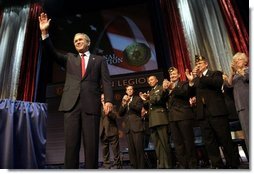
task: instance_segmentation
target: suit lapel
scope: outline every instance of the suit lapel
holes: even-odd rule
[[[135,103],[136,101],[136,96],[132,96],[132,99],[130,103],[133,103],[131,102]]]
[[[77,56],[76,54],[75,65],[79,67],[80,67],[80,73],[81,71],[81,58],[79,54]]]
[[[177,86],[176,84],[176,88],[181,88],[182,87],[184,83],[182,81],[178,81]]]
[[[77,67],[76,71],[77,75],[79,75],[80,78],[82,78],[81,75],[81,70],[82,72],[81,67],[81,58],[79,54],[73,56],[75,57],[75,58],[73,62],[74,62],[75,66],[76,67]]]
[[[211,75],[211,71],[209,70],[208,70],[205,76],[206,77],[210,76]]]
[[[87,77],[87,76],[90,72],[91,70],[91,66],[92,68],[95,62],[95,56],[91,54],[89,58],[88,63],[86,70],[86,72],[83,78],[83,79]]]

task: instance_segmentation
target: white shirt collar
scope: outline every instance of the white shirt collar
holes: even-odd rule
[[[202,73],[203,75],[204,77],[207,73],[208,69],[207,69]]]
[[[90,57],[90,51],[87,51],[83,54],[85,54],[85,57]],[[81,57],[83,53],[79,53],[80,57]]]

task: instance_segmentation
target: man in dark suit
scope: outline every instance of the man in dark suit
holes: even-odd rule
[[[196,151],[194,141],[193,123],[194,119],[194,113],[191,106],[190,107],[189,99],[194,96],[195,92],[195,88],[189,86],[188,81],[180,81],[180,77],[179,70],[174,67],[172,67],[168,70],[170,78],[170,81],[165,79],[163,82],[163,89],[167,90],[169,94],[168,107],[168,114],[169,122],[172,138],[174,145],[176,153],[176,157],[179,163],[179,168],[197,168],[197,162]]]
[[[120,154],[119,139],[118,132],[118,128],[116,118],[117,120],[117,114],[115,109],[112,110],[114,111],[109,112],[108,115],[105,115],[104,110],[102,106],[101,114],[100,127],[100,136],[102,148],[103,162],[103,164],[104,168],[109,169],[111,168],[116,169],[120,169],[121,167]],[[110,156],[110,146],[111,148],[114,156],[114,160],[113,165],[111,165]],[[104,106],[105,103],[104,98],[104,94],[101,94],[101,102],[103,107]]]
[[[228,112],[227,108],[222,91],[223,80],[222,76],[222,72],[218,71],[214,71],[208,70],[208,62],[206,58],[199,55],[195,57],[195,61],[196,65],[191,73],[186,69],[186,75],[189,81],[189,85],[196,87],[196,105],[197,107],[196,112],[196,116],[200,126],[201,130],[202,137],[204,141],[209,157],[212,163],[212,168],[224,168],[224,165],[220,155],[219,146],[222,146],[224,155],[226,160],[226,167],[231,168],[237,168],[239,164],[238,154],[235,153],[228,122]]]
[[[74,45],[78,53],[77,55],[72,53],[64,54],[57,52],[50,39],[48,33],[48,29],[50,25],[50,20],[45,13],[41,13],[39,17],[39,22],[44,50],[46,54],[53,58],[59,65],[65,68],[66,72],[66,78],[59,110],[64,112],[64,123],[65,145],[65,168],[79,168],[79,155],[81,139],[81,134],[83,137],[83,141],[85,157],[85,168],[98,168],[98,160],[99,128],[101,105],[100,101],[101,89],[101,84],[103,87],[103,92],[105,96],[105,104],[104,108],[106,115],[112,110],[113,93],[109,73],[105,59],[102,57],[90,54],[89,50],[90,43],[90,39],[86,34],[78,33],[74,36]]]
[[[149,94],[140,92],[139,96],[143,99],[145,109],[150,110],[148,111],[149,115],[149,127],[151,130],[151,137],[155,147],[155,150],[157,158],[157,168],[163,169],[164,168],[173,168],[173,163],[171,147],[169,142],[168,123],[168,118],[167,113],[166,104],[168,97],[166,90],[163,90],[162,86],[158,85],[158,80],[156,76],[149,76],[148,79],[148,83],[151,87],[152,88],[150,92],[148,93]]]
[[[133,168],[138,169],[144,169],[144,127],[141,115],[141,112],[143,105],[142,99],[138,96],[134,96],[134,90],[133,86],[127,86],[126,89],[126,94],[128,95],[124,95],[121,105],[119,109],[119,116],[125,116],[125,125],[124,130],[126,134],[127,138],[128,146],[128,152],[131,164],[132,164]]]

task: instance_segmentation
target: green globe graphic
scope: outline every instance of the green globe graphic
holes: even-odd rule
[[[138,43],[136,42],[132,44],[127,46],[123,52],[124,57],[128,64],[132,66],[141,66],[147,63],[151,57],[151,51],[149,47],[146,44],[142,43]]]

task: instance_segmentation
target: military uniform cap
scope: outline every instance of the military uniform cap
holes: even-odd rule
[[[207,59],[203,56],[199,55],[195,55],[195,63],[199,62],[200,61],[206,61]]]
[[[169,73],[174,72],[172,71],[176,70],[178,69],[174,67],[170,67],[168,70]]]

